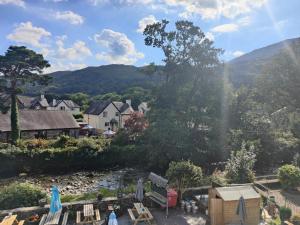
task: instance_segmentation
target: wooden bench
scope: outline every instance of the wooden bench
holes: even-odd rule
[[[69,213],[67,212],[65,212],[63,217],[62,224],[60,225],[67,225],[67,222]]]
[[[95,211],[96,221],[100,221],[101,219],[99,209],[96,209]]]
[[[76,219],[76,224],[82,223],[81,222],[81,212],[79,211],[77,211],[76,216],[77,214]]]
[[[42,218],[40,220],[39,225],[43,225],[45,222],[47,215],[48,214],[43,214]]]
[[[22,220],[18,222],[18,225],[23,225],[25,222],[25,220]]]
[[[128,212],[131,220],[134,222],[136,219],[132,210],[133,209],[128,209]]]

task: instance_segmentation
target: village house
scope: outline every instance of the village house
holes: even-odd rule
[[[49,105],[48,110],[65,111],[71,112],[73,114],[79,114],[80,112],[80,106],[75,103],[71,100],[59,100],[53,99],[51,103]]]
[[[143,114],[145,114],[151,109],[148,107],[148,103],[146,102],[141,102],[138,107],[138,111]]]
[[[18,105],[20,109],[29,110],[38,110],[67,111],[72,113],[73,114],[79,114],[80,112],[80,106],[75,103],[71,100],[67,100],[63,99],[64,100],[59,100],[53,99],[51,103],[48,103],[48,102],[44,95],[43,94],[37,97],[32,97],[20,95],[17,96],[17,99]],[[1,94],[3,95],[0,96],[2,100],[7,102],[8,103],[5,103],[9,105],[10,99],[8,95]]]
[[[125,103],[116,101],[96,101],[91,104],[85,112],[84,114],[84,118],[86,122],[94,128],[99,129],[104,131],[107,130],[111,130],[116,131],[120,128],[124,127],[125,122],[134,111],[131,105],[131,100],[126,100],[126,102]]]
[[[74,137],[78,137],[80,128],[76,121],[70,112],[62,111],[58,111],[36,110],[19,110],[19,122],[21,133],[21,139],[40,138],[54,138],[60,135],[68,135]],[[10,141],[11,133],[11,129],[10,114],[8,113],[4,114],[0,113],[0,141],[6,142]]]

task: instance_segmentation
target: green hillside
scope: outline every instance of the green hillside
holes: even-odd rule
[[[104,65],[106,66],[92,67],[88,67],[80,70],[72,71],[61,71],[48,74],[53,78],[51,83],[46,87],[42,89],[37,88],[26,91],[31,94],[35,94],[42,91],[48,94],[55,94],[59,95],[66,94],[70,94],[79,92],[83,92],[92,95],[96,95],[111,92],[123,93],[126,89],[137,86],[142,87],[147,89],[152,87],[159,82],[162,78],[158,75],[151,75],[153,76],[146,75],[141,72],[139,67],[124,65]]]

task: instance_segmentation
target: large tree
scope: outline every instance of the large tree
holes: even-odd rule
[[[222,65],[218,58],[222,50],[214,47],[213,42],[206,38],[201,29],[190,22],[186,21],[178,21],[175,25],[175,31],[168,28],[168,21],[164,20],[151,25],[148,25],[144,31],[145,41],[146,45],[161,49],[164,55],[163,60],[165,64],[162,70],[165,77],[165,82],[154,90],[154,99],[150,106],[151,110],[148,115],[149,125],[142,143],[149,147],[149,161],[155,163],[156,168],[166,169],[170,161],[188,160],[189,159],[202,165],[218,159],[216,152],[220,149],[218,145],[219,138],[218,131],[220,127],[222,90],[223,85],[221,73],[218,73],[218,68]]]
[[[35,85],[38,84],[44,85],[47,84],[50,78],[48,76],[42,75],[43,69],[51,65],[44,59],[42,55],[30,50],[23,46],[10,46],[4,55],[0,55],[0,91],[5,93],[9,95],[11,100],[10,106],[11,112],[11,133],[12,143],[16,143],[20,136],[18,113],[17,95],[22,92],[22,88],[27,84]]]

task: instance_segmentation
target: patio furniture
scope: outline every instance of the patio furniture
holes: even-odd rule
[[[78,224],[85,224],[90,223],[95,224],[95,223],[100,221],[101,219],[99,209],[95,209],[94,211],[93,204],[87,204],[83,206],[83,220],[81,220],[81,216],[82,212],[81,211],[77,211],[76,222]]]
[[[18,221],[17,219],[17,215],[8,215],[10,216],[6,216],[0,224],[1,225],[23,225],[25,221],[24,220]]]
[[[140,222],[146,222],[149,224],[151,224],[151,221],[154,219],[151,213],[147,207],[143,207],[145,206],[141,203],[134,203],[134,205],[133,209],[128,209],[128,211],[130,218],[133,223],[133,225],[137,225]]]
[[[46,217],[45,221],[43,225],[58,225],[59,223],[60,218],[62,211],[63,210],[60,210],[54,213],[49,212],[47,216]]]
[[[153,201],[160,205],[161,206],[166,208],[166,216],[168,216],[168,196],[167,198],[168,193],[167,188],[168,190],[168,180],[156,174],[151,172],[149,176],[149,180],[151,181],[151,192],[147,193],[148,197]]]

